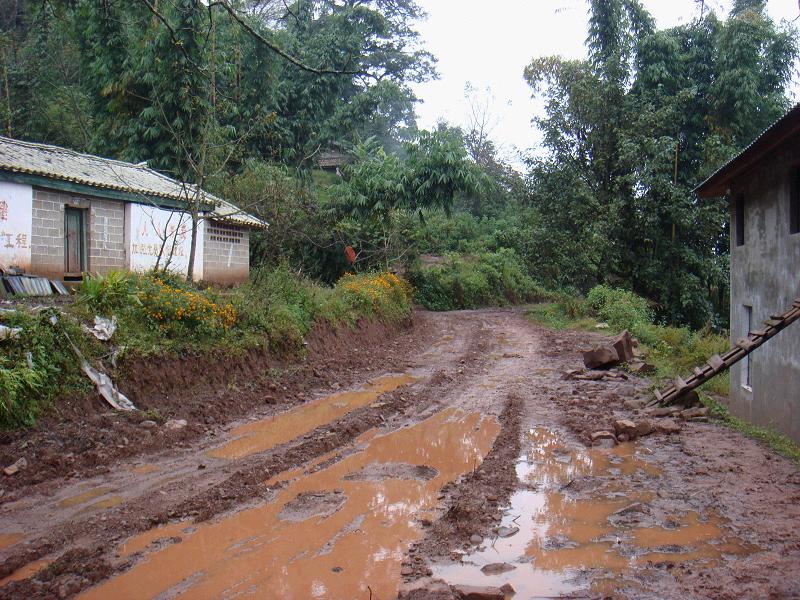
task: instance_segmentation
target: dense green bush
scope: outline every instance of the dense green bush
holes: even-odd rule
[[[586,301],[597,317],[608,324],[614,329],[619,330],[628,329],[636,335],[647,334],[646,326],[653,323],[653,314],[646,300],[629,291],[602,285],[598,285],[591,289],[587,296]]]
[[[514,251],[509,249],[501,249],[496,252],[464,255],[447,254],[441,264],[425,266],[418,262],[409,270],[409,280],[416,290],[416,300],[427,308],[433,310],[473,309],[484,306],[502,306],[546,299],[551,296],[528,275],[521,261]]]
[[[90,310],[105,314],[124,308],[137,302],[136,289],[137,280],[134,274],[122,271],[112,271],[105,275],[98,274],[86,277],[81,283],[76,290],[79,300]]]
[[[5,428],[32,425],[38,415],[58,396],[64,393],[65,389],[88,388],[88,384],[82,380],[78,361],[67,340],[67,336],[85,353],[90,354],[98,346],[92,339],[84,338],[79,323],[51,308],[34,312],[19,310],[2,313],[2,325],[21,329],[18,337],[0,340],[0,427]]]

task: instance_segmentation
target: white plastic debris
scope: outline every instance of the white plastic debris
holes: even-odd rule
[[[11,339],[18,338],[22,330],[21,328],[11,328],[4,325],[0,325],[0,340]]]
[[[136,410],[135,405],[123,394],[118,390],[109,376],[92,367],[72,341],[66,331],[61,330],[73,351],[80,361],[82,370],[95,385],[99,394],[115,409],[129,411]],[[58,319],[55,314],[50,316],[50,321],[53,326],[58,325]]]
[[[136,410],[135,405],[123,394],[118,390],[109,376],[94,369],[87,361],[83,360],[80,366],[84,372],[95,385],[99,394],[115,409],[129,411]]]
[[[117,329],[117,321],[114,315],[110,320],[99,316],[95,316],[94,321],[94,328],[85,327],[85,329],[101,341],[109,341]]]

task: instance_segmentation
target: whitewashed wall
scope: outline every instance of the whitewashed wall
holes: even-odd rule
[[[168,270],[183,274],[187,273],[191,242],[191,216],[186,213],[171,211],[145,205],[128,203],[126,207],[126,239],[129,261],[129,269],[137,271],[146,271],[155,267],[162,244],[166,240],[160,266],[164,265],[169,254],[169,250],[175,239],[175,248]],[[203,276],[203,268],[204,228],[199,226],[194,269],[194,280],[200,280]]]
[[[16,266],[29,271],[31,264],[31,242],[33,222],[32,213],[32,205],[33,193],[32,186],[7,182],[0,182],[0,268]]]

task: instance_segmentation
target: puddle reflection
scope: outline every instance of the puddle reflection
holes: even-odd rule
[[[632,443],[622,444],[612,449],[577,449],[568,447],[556,433],[546,428],[536,428],[527,434],[525,454],[517,464],[518,479],[529,487],[514,494],[502,525],[520,527],[520,532],[509,538],[491,540],[472,554],[464,556],[461,563],[434,567],[434,575],[452,583],[499,586],[509,582],[521,597],[559,595],[585,589],[586,583],[575,578],[588,570],[599,569],[616,575],[638,565],[668,561],[676,563],[691,560],[715,561],[727,554],[751,553],[756,549],[733,538],[724,528],[722,519],[714,515],[702,520],[697,513],[670,516],[666,527],[652,519],[649,504],[655,497],[652,492],[637,490],[633,481],[619,480],[619,476],[657,477],[661,473],[638,453],[642,450]],[[575,483],[591,477],[602,477],[598,490],[587,497],[574,497],[565,491]],[[500,575],[485,575],[479,570],[484,565],[499,562],[512,563],[517,569]]]
[[[127,572],[82,595],[86,599],[160,597],[181,598],[215,598],[239,595],[288,598],[365,598],[369,587],[376,598],[396,597],[402,559],[409,544],[421,536],[417,520],[437,504],[437,496],[442,486],[478,466],[499,432],[498,420],[448,409],[416,425],[371,438],[365,446],[337,462],[309,474],[300,474],[277,493],[275,502],[239,512],[216,523],[199,524],[187,533],[186,523],[165,527],[126,542],[120,553],[143,548],[158,538],[180,534],[182,541],[154,551]],[[376,464],[390,465],[385,469],[366,468]],[[414,471],[425,475],[418,478],[408,478]]]
[[[233,459],[241,458],[258,452],[262,452],[289,441],[320,426],[333,421],[375,400],[383,394],[416,381],[415,377],[408,375],[381,376],[360,390],[339,393],[303,404],[299,407],[256,422],[245,424],[233,430],[232,435],[237,438],[220,447],[208,452],[209,456],[216,458]]]

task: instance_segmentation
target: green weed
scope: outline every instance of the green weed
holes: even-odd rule
[[[800,446],[789,438],[770,429],[753,425],[733,416],[726,407],[717,401],[705,395],[701,395],[701,400],[705,406],[709,407],[711,416],[729,427],[763,443],[776,452],[800,464]]]
[[[105,275],[98,274],[85,277],[77,289],[78,299],[91,311],[107,314],[130,305],[136,305],[140,302],[135,292],[136,288],[136,279],[131,273],[119,271],[112,271]]]

